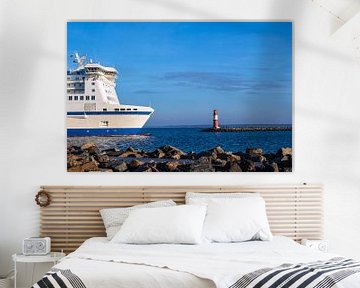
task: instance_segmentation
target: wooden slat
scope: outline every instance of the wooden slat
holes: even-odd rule
[[[322,187],[318,185],[292,185],[246,186],[146,186],[141,187],[137,186],[46,186],[40,187],[51,195],[51,204],[47,207],[41,208],[41,223],[40,227],[42,236],[52,236],[52,247],[55,252],[62,249],[67,253],[73,251],[87,239],[91,237],[105,236],[105,231],[99,211],[104,208],[127,207],[154,201],[172,199],[179,204],[184,204],[186,192],[222,193],[259,192],[266,201],[268,218],[273,235],[284,235],[298,241],[304,238],[320,239],[322,235],[323,212],[322,207]]]

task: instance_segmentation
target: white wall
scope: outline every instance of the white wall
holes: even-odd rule
[[[123,1],[119,0],[97,1],[93,0],[65,1],[35,0],[30,1],[2,0],[0,4],[0,120],[1,134],[0,196],[0,274],[7,271],[11,266],[10,253],[20,252],[22,238],[38,234],[39,209],[34,202],[34,196],[41,184],[85,185],[203,185],[235,185],[258,183],[321,183],[325,185],[325,236],[329,241],[331,251],[360,259],[360,238],[360,181],[359,173],[360,157],[360,119],[359,114],[360,100],[360,62],[354,53],[351,40],[338,41],[341,37],[330,35],[343,23],[308,0],[229,0],[225,1],[205,0],[190,1],[178,0],[133,0]],[[66,44],[66,20],[73,19],[100,20],[153,19],[293,19],[295,24],[295,79],[294,114],[295,134],[294,138],[295,158],[294,172],[287,174],[208,174],[204,173],[174,174],[70,174],[66,172],[65,98]]]

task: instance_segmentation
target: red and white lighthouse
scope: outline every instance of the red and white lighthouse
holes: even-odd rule
[[[218,114],[217,110],[214,110],[213,113],[213,129],[218,129],[220,128],[218,118]]]

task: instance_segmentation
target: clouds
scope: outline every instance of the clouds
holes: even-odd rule
[[[240,75],[232,73],[205,72],[193,72],[173,72],[165,73],[163,79],[166,80],[171,81],[175,84],[181,86],[193,86],[193,87],[225,91],[236,91],[240,89],[244,89],[245,87],[241,78]]]
[[[240,73],[216,72],[187,71],[185,72],[169,72],[164,74],[163,79],[177,86],[192,87],[203,89],[207,89],[219,91],[237,91],[260,92],[284,92],[287,88],[291,87],[291,81],[281,80],[276,80],[260,79],[263,77],[249,79],[249,77]]]
[[[147,89],[139,89],[141,90],[137,90],[133,92],[134,94],[145,95],[154,94],[159,93],[153,90]]]

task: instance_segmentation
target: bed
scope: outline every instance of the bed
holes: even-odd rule
[[[71,253],[58,264],[33,287],[105,287],[137,287],[141,288],[184,287],[192,287],[196,288],[209,287],[225,288],[246,287],[262,288],[269,287],[314,287],[318,288],[335,287],[346,287],[353,288],[360,287],[360,262],[313,250],[299,244],[299,240],[306,238],[313,239],[320,239],[322,235],[322,202],[321,187],[316,185],[292,185],[277,187],[272,186],[222,187],[182,187],[170,188],[148,187],[137,188],[119,187],[42,187],[52,196],[52,204],[42,209],[41,215],[42,233],[53,237],[53,251],[61,247]],[[105,236],[104,227],[99,224],[97,211],[104,207],[126,207],[136,204],[165,199],[173,199],[179,203],[184,203],[185,191],[208,192],[260,192],[265,199],[271,229],[275,235],[271,241],[249,241],[237,243],[202,243],[197,245],[169,244],[140,245],[111,243],[104,237],[90,237],[94,236]]]
[[[283,270],[288,269],[291,264],[305,263],[304,267],[296,267],[287,273],[292,276],[296,276],[305,267],[324,267],[327,262],[329,267],[334,267],[334,263],[339,264],[347,263],[351,270],[345,270],[349,275],[345,274],[343,269],[338,269],[341,273],[335,278],[324,278],[314,279],[314,286],[300,286],[309,278],[305,275],[297,280],[291,287],[346,287],[353,288],[360,287],[360,262],[344,262],[347,260],[334,255],[313,250],[301,245],[286,237],[278,236],[269,242],[259,241],[252,241],[240,243],[209,243],[197,245],[175,245],[171,244],[143,245],[112,244],[103,237],[92,238],[88,240],[75,251],[54,267],[54,271],[71,271],[72,275],[67,275],[68,279],[80,278],[72,284],[62,278],[67,287],[91,287],[151,288],[183,288],[187,287],[202,288],[217,287],[221,288],[240,287],[290,287],[288,286],[270,286],[285,273],[281,272],[269,280],[268,286],[246,286],[243,280],[245,275],[265,269],[278,267],[285,264]],[[40,282],[33,287],[50,287]],[[56,280],[52,279],[48,281],[56,285]]]

